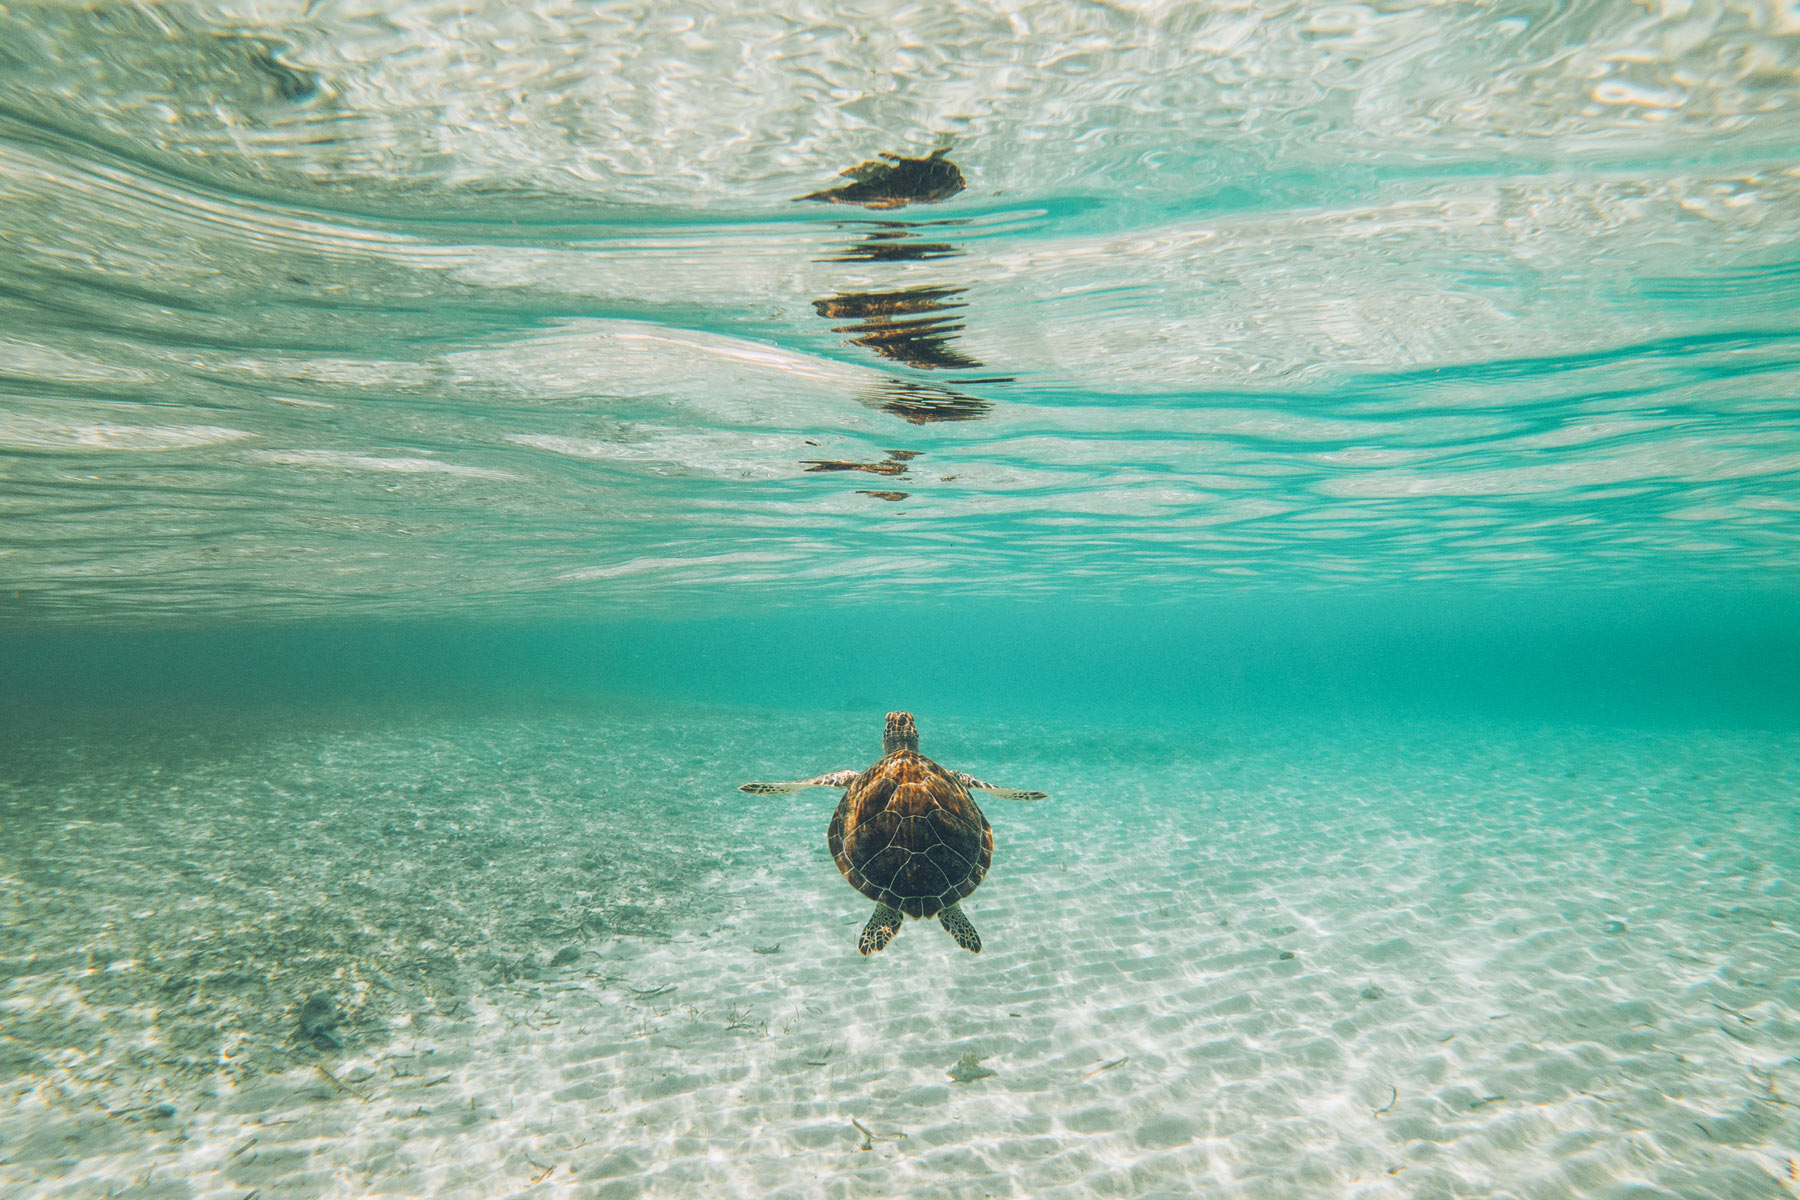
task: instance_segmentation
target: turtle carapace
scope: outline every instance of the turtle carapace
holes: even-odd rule
[[[829,824],[827,839],[834,861],[850,884],[876,903],[876,911],[860,935],[858,949],[865,956],[883,949],[900,929],[903,916],[917,919],[935,917],[960,946],[979,954],[981,939],[959,905],[983,880],[993,858],[993,833],[970,791],[983,790],[1015,800],[1043,800],[1045,793],[1000,787],[943,767],[919,753],[917,729],[911,712],[887,713],[882,758],[864,771],[841,770],[793,782],[743,784],[739,791],[758,794],[791,792],[817,786],[847,789]]]

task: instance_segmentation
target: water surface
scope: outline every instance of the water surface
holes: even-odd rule
[[[1773,10],[1626,6],[1117,8],[1048,4],[918,10],[589,6],[463,8],[10,6],[0,56],[0,441],[6,473],[5,580],[15,621],[218,621],[344,616],[613,616],[654,607],[1034,594],[1082,599],[1416,583],[1627,586],[1794,579],[1796,276],[1795,34]],[[895,208],[803,201],[883,153],[920,159],[942,149],[964,190]]]

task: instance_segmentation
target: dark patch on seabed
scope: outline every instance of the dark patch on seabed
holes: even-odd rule
[[[567,764],[547,748],[592,736],[581,720],[399,724],[376,717],[373,732],[265,717],[23,732],[15,724],[0,753],[0,1000],[13,1000],[0,1041],[0,1078],[67,1073],[125,1096],[145,1086],[160,1094],[218,1073],[239,1080],[372,1047],[430,1019],[463,1019],[482,990],[603,971],[601,949],[621,938],[666,938],[673,922],[705,906],[692,881],[713,860],[702,848],[664,833],[674,802],[640,780]]]

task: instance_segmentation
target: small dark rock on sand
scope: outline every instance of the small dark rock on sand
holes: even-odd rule
[[[582,952],[577,947],[568,946],[559,950],[549,961],[549,967],[562,967],[575,964],[580,960]]]
[[[995,1076],[995,1072],[980,1066],[980,1058],[971,1052],[964,1054],[948,1072],[951,1079],[959,1083],[968,1083],[980,1079]]]
[[[334,997],[327,993],[320,992],[309,996],[300,1008],[297,1025],[298,1035],[305,1040],[341,1048],[342,1043],[331,1032],[343,1022],[343,1013]]]

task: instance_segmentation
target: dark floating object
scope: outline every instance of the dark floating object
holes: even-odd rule
[[[990,402],[940,386],[896,379],[885,384],[866,399],[875,407],[914,424],[981,419],[992,409]]]
[[[984,365],[947,345],[965,327],[962,322],[931,314],[948,313],[966,306],[958,300],[964,289],[956,287],[930,287],[878,293],[843,293],[813,302],[817,313],[829,320],[851,320],[852,324],[834,327],[833,332],[852,334],[851,342],[886,358],[917,368],[967,370]]]
[[[885,152],[840,174],[855,182],[801,196],[799,200],[856,205],[874,209],[888,209],[902,207],[910,203],[931,203],[945,200],[967,187],[960,169],[945,157],[946,149],[940,148],[923,158],[909,158]]]
[[[752,946],[753,952],[757,954],[770,955],[779,953],[781,949],[781,943],[778,942],[774,944],[765,946],[757,945]]]
[[[1378,986],[1372,984],[1363,988],[1360,994],[1363,999],[1371,1001],[1376,1001],[1385,998],[1386,993]]]
[[[1277,955],[1278,961],[1293,961],[1297,958],[1295,952],[1283,950]]]
[[[885,501],[897,502],[908,498],[909,493],[901,491],[877,491],[858,489],[856,494],[864,495]]]
[[[1606,921],[1602,927],[1604,932],[1608,934],[1621,934],[1627,931],[1628,927],[1626,923],[1615,919]]]

